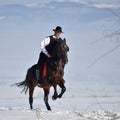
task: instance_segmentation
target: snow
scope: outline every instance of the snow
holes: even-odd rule
[[[15,109],[17,108],[8,109],[10,108],[0,108],[0,119],[3,120],[27,120],[25,119],[34,120],[32,119],[37,120],[57,120],[55,119],[60,120],[119,120],[120,118],[120,113],[108,111],[99,110],[90,112],[73,111],[67,111],[69,110],[65,111],[64,110],[62,111],[47,111],[38,109],[32,110],[27,109],[23,108],[19,109],[20,108]]]
[[[53,94],[52,88],[49,97],[49,103],[52,109],[52,111],[47,111],[44,102],[43,97],[43,93],[42,89],[35,88],[34,98],[34,102],[33,105],[34,109],[32,110],[30,110],[28,100],[28,95],[20,94],[20,89],[16,87],[11,87],[7,85],[2,85],[4,86],[0,86],[0,120],[27,120],[25,119],[32,120],[120,120],[120,97],[118,96],[113,96],[111,93],[111,96],[100,96],[100,92],[97,92],[96,96],[91,94],[85,96],[81,95],[80,97],[81,92],[77,91],[77,94],[72,88],[72,92],[67,86],[67,90],[66,92],[61,99],[57,99],[56,101],[52,101],[51,97]],[[82,89],[78,89],[81,91],[82,91]]]

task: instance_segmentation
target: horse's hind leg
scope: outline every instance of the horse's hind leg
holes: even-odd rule
[[[29,88],[29,100],[30,108],[33,109],[33,96],[34,88]]]
[[[59,85],[62,90],[61,89],[61,93],[56,97],[61,98],[65,91],[66,91],[66,86],[65,88],[64,82],[61,82]]]
[[[47,109],[47,110],[51,110],[51,108],[48,102],[48,97],[50,89],[51,88],[48,88],[44,89],[44,101],[46,105]]]

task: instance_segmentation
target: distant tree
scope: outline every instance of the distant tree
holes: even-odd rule
[[[104,38],[112,40],[112,39],[117,42],[120,43],[120,14],[119,16],[120,13],[118,13],[112,10],[113,9],[108,9],[115,17],[110,19],[105,22],[107,23],[103,25],[103,36]]]
[[[112,18],[107,19],[102,26],[102,33],[103,37],[99,39],[92,42],[92,43],[96,43],[96,42],[101,40],[105,40],[109,39],[107,40],[112,40],[116,42],[116,46],[112,48],[108,51],[106,52],[102,55],[93,61],[94,62],[90,64],[89,67],[93,66],[95,64],[101,59],[105,57],[117,49],[120,48],[120,13],[119,13],[112,9],[105,9],[107,10],[112,14],[115,16]]]

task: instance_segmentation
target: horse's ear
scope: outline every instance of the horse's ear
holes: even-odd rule
[[[66,39],[65,38],[63,39],[66,44]]]

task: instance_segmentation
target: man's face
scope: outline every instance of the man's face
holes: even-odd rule
[[[59,31],[55,31],[55,36],[57,39],[60,38],[61,32]]]

